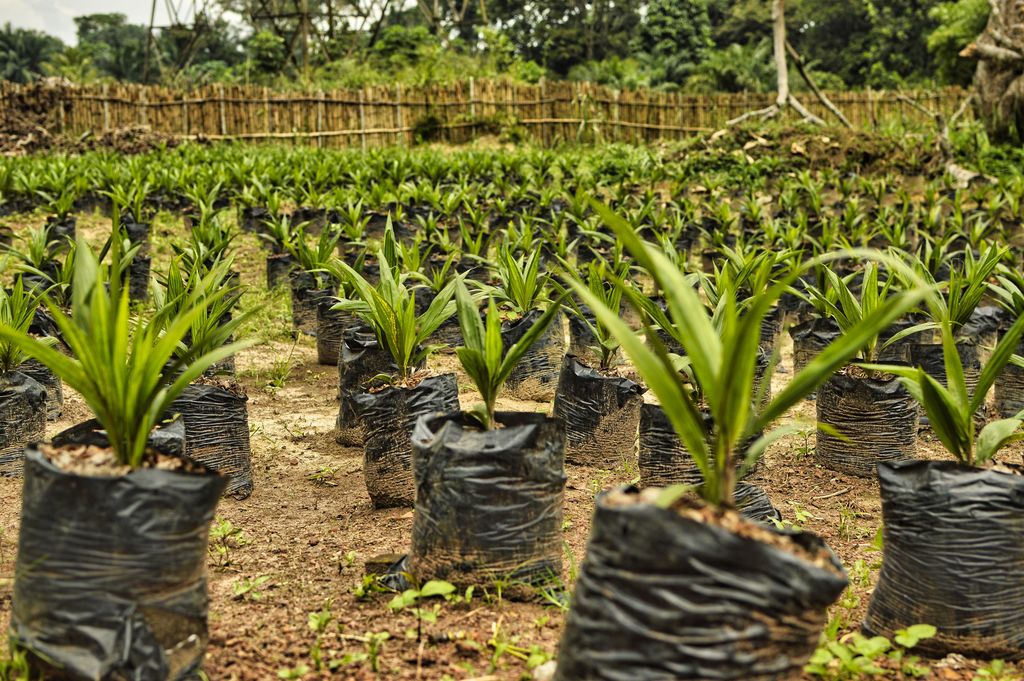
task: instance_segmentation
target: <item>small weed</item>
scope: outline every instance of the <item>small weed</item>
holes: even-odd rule
[[[333,487],[337,486],[337,482],[335,482],[335,478],[337,471],[336,467],[326,466],[319,470],[308,475],[307,478],[317,486],[326,487]]]
[[[430,609],[422,608],[422,600],[435,597],[442,597],[446,598],[455,593],[456,589],[454,585],[441,580],[430,580],[418,589],[408,589],[397,595],[389,602],[388,606],[393,612],[408,608],[417,621],[417,628],[406,633],[418,641],[422,640],[423,622],[430,624],[436,623],[440,608],[440,604],[436,604]],[[468,597],[472,597],[471,591]]]
[[[235,526],[228,519],[217,518],[211,528],[210,537],[209,552],[217,561],[217,566],[222,568],[230,566],[232,560],[232,551],[247,545],[248,541],[241,528]]]
[[[269,582],[270,577],[266,575],[262,575],[251,579],[247,578],[240,579],[232,585],[233,595],[236,600],[243,600],[258,601],[263,599],[265,595],[261,589]]]
[[[859,633],[853,633],[839,640],[823,640],[805,667],[805,672],[815,676],[836,681],[888,675],[890,669],[898,669],[904,676],[919,677],[928,674],[928,668],[919,664],[919,658],[906,653],[922,640],[936,636],[936,627],[925,624],[917,624],[896,632],[893,641],[881,636],[868,638]]]
[[[984,666],[979,668],[971,681],[1022,681],[1022,676],[1016,673],[1002,660],[997,659]]]

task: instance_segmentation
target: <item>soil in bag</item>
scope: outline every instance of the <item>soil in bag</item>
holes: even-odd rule
[[[970,658],[1016,660],[1024,658],[1024,478],[1019,467],[1005,466],[998,470],[963,467],[954,462],[916,461],[878,465],[884,527],[884,553],[878,583],[873,593],[862,628],[871,635],[893,636],[895,631],[917,623],[929,623],[939,630],[936,636],[918,643],[913,652],[941,657],[953,652]]]
[[[808,532],[789,532],[743,522],[735,513],[725,513],[698,506],[664,510],[647,501],[661,490],[641,492],[627,488],[598,496],[590,538],[560,645],[555,681],[646,681],[683,680],[763,681],[801,678],[802,667],[815,649],[827,615],[826,611],[848,584],[839,562],[821,539]]]
[[[413,432],[413,462],[416,496],[409,567],[420,583],[432,579],[445,580],[461,586],[488,585],[498,580],[536,585],[562,575],[562,513],[565,478],[563,462],[564,435],[560,423],[539,413],[499,413],[496,417],[502,428],[482,431],[476,421],[463,415],[423,417]]]
[[[559,313],[545,331],[514,367],[506,382],[506,390],[512,396],[520,400],[547,401],[553,400],[563,358],[567,345],[562,324],[563,317]],[[526,332],[543,313],[538,309],[530,312],[520,319],[510,323],[503,323],[501,332],[503,344],[506,349],[519,341]]]
[[[98,679],[104,681],[182,681],[193,678],[200,667],[208,640],[206,559],[209,529],[225,480],[187,460],[163,454],[159,468],[151,465],[126,472],[86,475],[72,473],[56,465],[36,447],[27,450],[18,553],[11,611],[11,644],[28,652],[34,672],[48,679]],[[104,437],[84,424],[72,432],[101,447],[107,443]],[[52,450],[64,461],[69,450]]]
[[[363,428],[364,476],[371,502],[375,508],[383,508],[413,505],[415,494],[412,466],[412,446],[411,435],[418,418],[435,413],[452,414],[460,410],[456,377],[453,373],[424,378],[412,387],[388,386],[378,391],[358,393],[354,399],[356,412]]]
[[[607,469],[620,468],[625,461],[632,464],[644,389],[641,385],[624,377],[606,375],[583,364],[574,356],[566,355],[563,360],[553,407],[554,416],[564,422],[566,435],[565,458],[569,463]]]
[[[185,455],[208,468],[223,475],[226,481],[225,493],[237,499],[246,499],[253,491],[253,479],[249,426],[247,414],[247,397],[241,386],[232,380],[204,378],[189,385],[178,399],[172,403],[171,412],[180,414],[185,428]]]
[[[815,462],[828,469],[861,477],[874,477],[877,465],[880,461],[891,461],[912,458],[916,455],[919,409],[918,404],[895,377],[871,377],[857,368],[838,372],[822,385],[818,392],[817,405],[817,423],[827,425],[844,437],[838,437],[821,429],[816,432]]]
[[[47,391],[43,386],[28,375],[15,371],[0,379],[0,476],[21,476],[27,443],[41,441],[45,435],[47,411],[46,405]]]
[[[341,348],[338,366],[339,390],[339,412],[336,422],[336,442],[346,446],[363,446],[363,431],[356,407],[355,398],[366,390],[367,382],[379,375],[393,375],[398,369],[387,350],[380,347],[374,334],[364,327],[362,331],[354,329],[346,333]]]

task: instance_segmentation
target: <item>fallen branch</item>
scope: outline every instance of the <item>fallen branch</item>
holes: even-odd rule
[[[826,109],[836,116],[845,127],[850,128],[854,127],[845,116],[820,89],[811,77],[805,66],[805,62],[789,41],[787,40],[785,44],[787,52],[793,60],[799,73],[813,93]]]
[[[852,488],[847,488],[842,490],[824,495],[812,497],[817,500],[822,500],[839,496],[843,495],[850,492]]]
[[[758,118],[767,119],[772,118],[779,114],[780,110],[778,105],[772,105],[762,109],[747,112],[735,118],[731,119],[726,122],[726,127],[731,127],[751,118]]]
[[[796,111],[803,116],[804,120],[813,124],[824,126],[825,122],[820,118],[805,108],[803,104],[791,94],[788,96],[788,104]]]

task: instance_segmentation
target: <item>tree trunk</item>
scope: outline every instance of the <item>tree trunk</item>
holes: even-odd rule
[[[992,10],[985,30],[975,41],[961,52],[961,56],[978,58],[979,62],[974,79],[977,112],[991,138],[995,141],[1017,143],[1024,141],[1024,3],[1019,0],[989,0]]]
[[[773,51],[777,76],[777,94],[776,105],[781,109],[786,106],[790,93],[785,49],[786,37],[784,0],[773,0],[772,7],[773,37]]]

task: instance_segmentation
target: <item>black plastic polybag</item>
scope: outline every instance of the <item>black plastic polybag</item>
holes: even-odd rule
[[[257,233],[261,232],[265,221],[271,217],[268,209],[264,207],[252,206],[246,206],[241,209],[239,219],[240,226],[243,231],[253,233]]]
[[[853,377],[837,372],[819,388],[817,402],[817,422],[831,427],[846,439],[837,437],[821,429],[817,430],[816,438],[815,461],[825,468],[862,477],[874,477],[877,464],[881,461],[897,460],[915,457],[920,407],[896,378]]]
[[[375,392],[362,392],[354,396],[355,409],[363,428],[364,476],[370,498],[375,508],[412,506],[415,498],[415,488],[412,471],[412,449],[411,434],[419,417],[438,413],[449,414],[459,412],[458,386],[454,373],[425,378],[412,388],[390,386]]]
[[[291,281],[291,293],[293,324],[295,329],[306,335],[315,336],[317,329],[317,319],[319,303],[323,300],[333,300],[334,290],[327,288],[321,288],[316,278],[308,273],[302,271],[292,272]]]
[[[413,433],[413,469],[417,491],[409,568],[420,582],[440,578],[460,585],[489,584],[496,579],[530,583],[541,583],[561,574],[562,546],[562,503],[565,478],[563,462],[564,436],[560,422],[535,413],[498,413],[501,429],[483,430],[471,418],[461,415],[420,418]]]
[[[33,379],[46,390],[46,404],[47,420],[52,422],[60,418],[63,406],[63,388],[61,380],[47,367],[34,359],[29,358],[18,367],[17,371]]]
[[[186,472],[141,468],[119,477],[89,477],[67,473],[54,466],[37,450],[31,447],[26,454],[22,517],[11,617],[12,644],[29,652],[34,666],[49,678],[96,679],[103,681],[178,681],[191,677],[200,667],[208,639],[206,559],[209,527],[225,482],[216,472]]]
[[[942,343],[918,343],[910,344],[910,356],[912,365],[920,367],[942,385],[946,385],[946,374],[944,352]],[[978,346],[971,340],[959,340],[956,345],[963,369],[965,382],[969,393],[973,395],[974,390],[977,386],[980,377],[981,365]]]
[[[397,367],[387,350],[380,347],[373,333],[353,329],[344,335],[338,364],[339,386],[339,414],[336,421],[336,441],[340,444],[348,446],[361,446],[363,441],[363,433],[354,398],[365,390],[365,383],[376,376],[383,374],[392,374],[397,372]]]
[[[146,300],[148,296],[152,257],[145,255],[137,254],[131,261],[129,265],[128,280],[129,296],[130,300],[137,302]]]
[[[46,405],[47,390],[28,375],[15,371],[0,379],[0,475],[9,476],[19,476],[22,471],[25,447],[29,443],[41,440],[45,434],[47,412]]]
[[[794,373],[799,372],[825,348],[841,335],[838,325],[832,318],[814,317],[790,328],[789,332],[793,342],[793,355]]]
[[[188,457],[221,474],[227,481],[225,493],[237,499],[245,499],[252,493],[253,487],[250,434],[247,413],[247,396],[241,391],[227,389],[218,385],[190,384],[171,406],[171,412],[180,414],[185,428],[185,453]]]
[[[661,406],[657,404],[645,403],[641,405],[638,435],[638,465],[641,487],[667,486],[677,484],[699,484],[703,479],[702,474],[683,444]],[[709,412],[702,413],[706,431],[712,432],[712,420]],[[743,464],[743,457],[739,456],[737,462],[737,469]],[[747,446],[741,446],[740,451],[745,452]],[[756,465],[749,472],[756,470]]]
[[[723,680],[748,681],[798,678],[802,667],[816,647],[827,609],[848,584],[838,560],[827,551],[830,568],[819,567],[790,551],[648,504],[610,505],[607,492],[598,497],[589,541],[560,646],[555,681],[604,680],[608,681]],[[818,537],[806,532],[764,530],[788,536],[792,542],[812,553],[828,549]]]
[[[317,304],[317,322],[316,339],[318,360],[319,364],[334,366],[338,364],[342,339],[348,329],[358,327],[361,323],[356,316],[350,312],[332,309],[338,301],[330,295],[319,300]]]
[[[530,348],[520,359],[510,374],[505,385],[507,391],[511,396],[522,400],[545,401],[553,399],[562,362],[566,349],[566,343],[562,326],[562,317],[559,313]],[[519,341],[522,337],[543,313],[539,309],[528,313],[518,320],[510,323],[503,323],[501,334],[503,343],[506,350]]]
[[[1024,410],[1024,369],[1011,363],[1005,366],[996,378],[994,386],[994,405],[1001,418],[1009,418]],[[1015,354],[1024,356],[1024,341],[1018,347]]]
[[[921,641],[913,651],[940,656],[952,653],[979,659],[1024,659],[1024,475],[966,467],[953,462],[909,461],[878,465],[884,527],[884,555],[878,583],[872,595],[864,625],[866,632],[892,637],[896,630],[922,622],[937,627],[937,636]]]
[[[565,460],[570,463],[608,469],[617,468],[624,461],[632,462],[644,388],[631,380],[616,376],[607,376],[581,363],[573,355],[566,355],[563,360],[556,391],[553,410],[554,416],[564,422],[566,435]]]
[[[782,515],[773,504],[764,489],[756,485],[745,482],[737,482],[734,492],[734,502],[737,510],[747,519],[767,524],[773,520],[782,520]]]
[[[267,285],[268,289],[272,289],[283,283],[288,283],[290,275],[298,265],[296,259],[289,253],[279,253],[266,256],[266,265]]]

